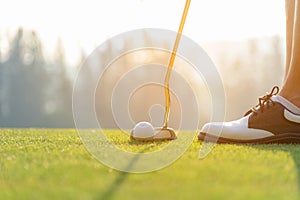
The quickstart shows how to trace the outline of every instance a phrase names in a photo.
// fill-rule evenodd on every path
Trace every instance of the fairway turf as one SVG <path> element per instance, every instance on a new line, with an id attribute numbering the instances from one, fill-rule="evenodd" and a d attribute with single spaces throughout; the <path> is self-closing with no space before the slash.
<path id="1" fill-rule="evenodd" d="M 217 145 L 206 158 L 199 160 L 198 156 L 201 144 L 196 139 L 185 154 L 169 167 L 159 171 L 143 174 L 131 174 L 115 171 L 103 165 L 95 159 L 87 152 L 75 130 L 25 129 L 0 129 L 0 199 L 125 199 L 248 199 L 299 199 L 300 179 L 300 145 Z M 118 131 L 109 131 L 105 131 L 110 139 L 125 150 L 139 151 L 147 148 L 153 150 L 165 147 L 168 142 L 150 143 L 131 142 L 128 136 Z"/>

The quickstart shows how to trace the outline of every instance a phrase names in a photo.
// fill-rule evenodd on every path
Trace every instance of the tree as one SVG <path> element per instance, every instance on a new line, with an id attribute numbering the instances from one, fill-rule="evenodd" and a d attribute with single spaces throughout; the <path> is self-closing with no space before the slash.
<path id="1" fill-rule="evenodd" d="M 47 93 L 47 99 L 45 107 L 48 115 L 49 115 L 48 119 L 47 126 L 64 127 L 64 128 L 69 127 L 73 127 L 72 112 L 72 87 L 69 76 L 68 76 L 66 60 L 65 59 L 65 53 L 62 41 L 58 39 L 55 51 L 56 52 L 54 60 L 50 67 L 49 78 L 49 89 Z"/>
<path id="2" fill-rule="evenodd" d="M 6 76 L 5 85 L 5 89 L 7 98 L 8 110 L 8 116 L 6 119 L 6 126 L 19 127 L 24 127 L 39 126 L 44 114 L 43 106 L 44 105 L 46 85 L 48 78 L 44 66 L 44 60 L 41 41 L 35 32 L 25 32 L 20 28 L 12 42 L 12 47 L 9 53 L 9 57 L 5 65 Z"/>

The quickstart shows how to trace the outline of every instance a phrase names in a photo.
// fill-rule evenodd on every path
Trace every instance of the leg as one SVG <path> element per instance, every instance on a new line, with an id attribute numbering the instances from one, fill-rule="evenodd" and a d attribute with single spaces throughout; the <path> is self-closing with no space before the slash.
<path id="1" fill-rule="evenodd" d="M 280 95 L 284 97 L 290 101 L 297 106 L 300 107 L 300 0 L 295 0 L 295 8 L 294 23 L 291 49 L 290 52 L 290 63 L 288 73 L 287 73 L 285 82 L 282 89 L 280 93 Z"/>
<path id="2" fill-rule="evenodd" d="M 287 45 L 287 50 L 286 73 L 285 81 L 282 90 L 280 91 L 280 95 L 277 95 L 279 89 L 276 85 L 272 90 L 272 91 L 264 96 L 259 98 L 259 103 L 251 109 L 241 118 L 235 121 L 218 123 L 212 122 L 204 125 L 198 136 L 199 140 L 212 141 L 210 142 L 241 143 L 300 143 L 300 0 L 286 0 L 287 22 Z"/>
<path id="3" fill-rule="evenodd" d="M 285 75 L 284 82 L 286 79 L 287 75 L 289 71 L 289 69 L 291 57 L 292 43 L 294 27 L 294 22 L 295 4 L 295 0 L 286 0 L 286 62 L 285 67 L 286 67 L 285 71 Z"/>

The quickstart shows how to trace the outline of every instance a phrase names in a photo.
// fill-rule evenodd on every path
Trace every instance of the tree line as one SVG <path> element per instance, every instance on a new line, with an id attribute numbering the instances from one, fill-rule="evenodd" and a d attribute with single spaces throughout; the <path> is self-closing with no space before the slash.
<path id="1" fill-rule="evenodd" d="M 9 49 L 6 56 L 0 54 L 0 127 L 73 127 L 71 100 L 71 95 L 72 87 L 71 78 L 67 71 L 67 66 L 63 46 L 59 40 L 57 43 L 55 59 L 51 60 L 45 59 L 42 42 L 35 31 L 26 31 L 19 29 L 9 44 Z"/>
<path id="2" fill-rule="evenodd" d="M 15 35 L 9 43 L 9 49 L 5 54 L 0 52 L 0 127 L 29 127 L 70 128 L 74 127 L 72 112 L 72 94 L 74 74 L 66 62 L 65 54 L 62 42 L 58 39 L 55 51 L 55 56 L 51 59 L 45 55 L 42 42 L 37 33 L 33 31 L 19 29 Z M 283 74 L 283 54 L 282 39 L 277 36 L 268 38 L 247 40 L 243 43 L 231 44 L 219 44 L 215 47 L 218 51 L 210 51 L 221 73 L 224 83 L 227 100 L 227 119 L 233 119 L 238 117 L 248 108 L 256 103 L 256 98 L 269 89 L 272 85 L 281 83 Z M 117 128 L 113 117 L 109 111 L 111 104 L 110 94 L 118 78 L 133 66 L 137 66 L 147 62 L 161 63 L 166 64 L 169 57 L 164 54 L 158 54 L 154 52 L 154 55 L 140 56 L 129 55 L 119 62 L 117 66 L 110 68 L 115 70 L 106 71 L 107 76 L 102 77 L 104 88 L 99 87 L 95 94 L 97 116 L 102 119 L 103 126 L 110 128 Z M 94 76 L 93 71 L 113 55 L 118 55 L 118 50 L 113 44 L 109 44 L 104 51 L 99 52 L 99 58 L 97 66 L 92 63 L 82 82 L 82 97 L 90 88 L 90 83 L 99 79 Z M 151 91 L 144 91 L 143 101 L 139 105 L 139 109 L 133 109 L 133 116 L 138 116 L 137 120 L 148 116 L 141 106 L 147 106 L 147 102 L 153 102 L 154 98 Z M 123 48 L 128 49 L 135 38 L 125 38 Z M 80 62 L 71 69 L 78 69 L 86 58 L 82 50 Z M 146 44 L 151 44 L 151 39 L 146 33 L 143 38 Z M 207 111 L 202 111 L 204 122 L 209 120 Z M 248 98 L 241 101 L 239 96 L 247 94 Z M 139 74 L 137 78 L 141 78 L 150 74 Z M 203 101 L 201 105 L 210 105 L 209 102 Z M 197 82 L 193 87 L 200 87 Z M 160 99 L 164 98 L 163 93 Z"/>

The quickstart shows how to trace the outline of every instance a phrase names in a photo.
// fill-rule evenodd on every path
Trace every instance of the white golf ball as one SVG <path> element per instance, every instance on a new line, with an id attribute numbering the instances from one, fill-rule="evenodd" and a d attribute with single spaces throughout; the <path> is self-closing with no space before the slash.
<path id="1" fill-rule="evenodd" d="M 132 135 L 135 137 L 141 138 L 145 138 L 152 137 L 153 136 L 155 131 L 153 125 L 152 127 L 151 123 L 144 121 L 137 123 L 134 127 L 132 131 Z"/>

